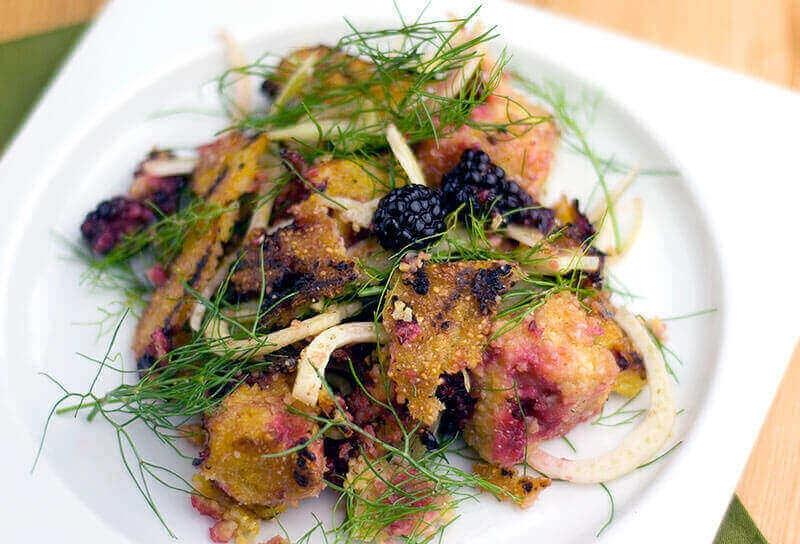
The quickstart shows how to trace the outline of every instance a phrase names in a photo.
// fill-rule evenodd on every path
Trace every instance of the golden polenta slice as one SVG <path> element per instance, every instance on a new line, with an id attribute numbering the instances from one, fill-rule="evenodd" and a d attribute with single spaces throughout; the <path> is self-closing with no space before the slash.
<path id="1" fill-rule="evenodd" d="M 390 359 L 389 376 L 396 385 L 398 397 L 407 400 L 411 416 L 431 426 L 434 422 L 443 406 L 435 395 L 442 374 L 454 374 L 478 365 L 488 344 L 492 326 L 492 320 L 500 295 L 507 290 L 514 278 L 514 268 L 507 263 L 490 261 L 463 261 L 451 263 L 423 263 L 414 270 L 403 273 L 395 282 L 388 296 L 383 316 L 383 324 L 387 332 Z"/>
<path id="2" fill-rule="evenodd" d="M 242 505 L 278 506 L 285 503 L 294 504 L 300 500 L 318 495 L 325 486 L 323 479 L 325 463 L 321 438 L 288 455 L 281 453 L 306 443 L 316 435 L 318 426 L 305 416 L 289 411 L 286 400 L 290 395 L 289 381 L 284 374 L 274 374 L 268 378 L 268 383 L 251 385 L 243 384 L 225 398 L 216 412 L 207 419 L 205 426 L 208 433 L 208 454 L 201 468 L 201 475 L 214 483 L 229 496 Z"/>
<path id="3" fill-rule="evenodd" d="M 265 151 L 267 140 L 264 136 L 250 139 L 235 131 L 200 149 L 200 159 L 192 180 L 192 189 L 211 206 L 219 206 L 223 212 L 218 216 L 194 225 L 183 245 L 181 252 L 168 267 L 168 280 L 154 292 L 149 304 L 137 325 L 134 337 L 133 348 L 141 368 L 149 367 L 173 347 L 191 313 L 194 301 L 191 295 L 185 292 L 185 284 L 198 291 L 202 290 L 215 273 L 223 253 L 223 246 L 229 239 L 238 214 L 235 203 L 244 194 L 253 190 L 259 156 Z"/>

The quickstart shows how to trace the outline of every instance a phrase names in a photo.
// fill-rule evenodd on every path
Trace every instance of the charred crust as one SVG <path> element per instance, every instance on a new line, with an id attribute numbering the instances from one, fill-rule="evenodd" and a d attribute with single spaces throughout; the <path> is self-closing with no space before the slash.
<path id="1" fill-rule="evenodd" d="M 282 325 L 289 322 L 308 304 L 340 294 L 349 283 L 357 279 L 358 275 L 354 262 L 347 259 L 342 240 L 335 229 L 335 222 L 326 215 L 314 215 L 310 223 L 294 223 L 268 235 L 262 230 L 254 231 L 245 244 L 239 263 L 231 276 L 226 299 L 235 303 L 251 299 L 263 295 L 262 308 L 271 310 L 265 313 L 266 325 Z"/>
<path id="2" fill-rule="evenodd" d="M 643 366 L 643 361 L 640 355 L 636 352 L 629 352 L 623 353 L 615 348 L 612 352 L 618 367 L 622 370 L 626 370 L 631 367 L 640 368 Z"/>
<path id="3" fill-rule="evenodd" d="M 189 230 L 179 253 L 168 266 L 166 280 L 157 287 L 137 325 L 133 345 L 137 357 L 141 357 L 150 347 L 152 334 L 159 328 L 169 328 L 175 335 L 172 345 L 176 347 L 191 338 L 185 326 L 190 317 L 195 300 L 185 289 L 186 282 L 195 290 L 201 290 L 214 275 L 225 246 L 234 234 L 238 213 L 233 211 L 225 211 L 212 221 L 196 225 Z M 212 205 L 227 206 L 253 190 L 253 176 L 257 166 L 257 158 L 266 143 L 265 136 L 258 136 L 251 140 L 238 132 L 232 132 L 198 150 L 199 160 L 192 176 L 191 189 L 196 196 L 209 195 L 208 203 Z M 246 169 L 231 171 L 227 168 L 228 163 L 237 164 L 244 161 Z"/>
<path id="4" fill-rule="evenodd" d="M 188 282 L 188 284 L 194 287 L 197 283 L 207 263 L 210 256 L 211 250 L 210 246 L 205 253 L 197 262 L 194 269 L 193 273 Z"/>
<path id="5" fill-rule="evenodd" d="M 312 462 L 316 460 L 316 455 L 307 448 L 304 448 L 298 451 L 298 458 L 304 461 L 307 460 Z M 299 460 L 298 463 L 299 465 Z"/>
<path id="6" fill-rule="evenodd" d="M 298 468 L 294 469 L 292 474 L 293 478 L 297 485 L 304 488 L 309 486 L 309 478 L 304 469 L 305 467 L 304 463 L 301 468 L 298 464 Z"/>
<path id="7" fill-rule="evenodd" d="M 220 185 L 227 176 L 228 172 L 228 166 L 224 165 L 203 197 L 207 198 L 211 196 Z"/>
<path id="8" fill-rule="evenodd" d="M 208 447 L 204 447 L 198 454 L 198 456 L 192 459 L 192 465 L 195 467 L 202 465 L 209 456 L 209 451 Z"/>
<path id="9" fill-rule="evenodd" d="M 504 264 L 493 268 L 481 269 L 475 275 L 471 287 L 472 292 L 478 302 L 479 308 L 482 315 L 488 315 L 495 307 L 499 301 L 500 296 L 505 293 L 508 287 L 504 279 L 510 275 L 512 266 Z"/>
<path id="10" fill-rule="evenodd" d="M 145 353 L 137 359 L 137 368 L 140 373 L 141 374 L 145 372 L 151 368 L 156 361 L 156 358 L 148 353 Z"/>
<path id="11" fill-rule="evenodd" d="M 427 295 L 430 287 L 430 282 L 425 269 L 424 265 L 417 268 L 411 275 L 411 279 L 405 279 L 404 283 L 412 288 L 416 294 L 423 296 Z"/>
<path id="12" fill-rule="evenodd" d="M 436 397 L 436 390 L 441 384 L 441 377 L 477 367 L 482 361 L 492 327 L 491 315 L 496 307 L 497 292 L 504 292 L 513 279 L 515 268 L 502 261 L 467 261 L 448 263 L 439 263 L 427 261 L 425 265 L 426 276 L 430 283 L 427 296 L 418 294 L 409 282 L 413 278 L 410 270 L 393 284 L 389 298 L 396 296 L 407 306 L 412 308 L 416 321 L 410 316 L 401 314 L 394 303 L 384 306 L 383 323 L 388 335 L 388 348 L 390 360 L 388 375 L 397 387 L 398 394 L 405 398 L 412 416 L 429 426 L 433 426 L 443 407 L 441 400 Z M 496 271 L 488 276 L 478 275 L 478 271 L 491 269 Z M 456 425 L 446 433 L 456 432 L 460 424 Z M 486 298 L 476 297 L 474 291 L 482 297 L 486 294 Z M 503 287 L 492 285 L 499 282 Z M 496 278 L 497 282 L 487 281 Z"/>
<path id="13" fill-rule="evenodd" d="M 617 350 L 613 350 L 612 352 L 614 356 L 617 365 L 621 370 L 625 370 L 631 366 L 631 362 L 621 352 Z"/>
<path id="14" fill-rule="evenodd" d="M 509 493 L 509 495 L 495 494 L 501 500 L 512 500 L 519 506 L 523 508 L 529 507 L 537 497 L 540 491 L 550 486 L 550 480 L 546 478 L 534 478 L 529 476 L 519 475 L 513 470 L 486 463 L 480 462 L 473 465 L 473 471 L 490 482 Z"/>

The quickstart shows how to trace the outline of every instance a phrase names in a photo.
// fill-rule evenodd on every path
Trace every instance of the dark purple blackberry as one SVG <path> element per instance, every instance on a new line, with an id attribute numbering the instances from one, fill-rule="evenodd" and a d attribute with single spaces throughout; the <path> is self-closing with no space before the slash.
<path id="1" fill-rule="evenodd" d="M 440 445 L 436 437 L 432 432 L 428 430 L 423 428 L 418 433 L 421 444 L 425 447 L 427 451 L 431 451 L 439 449 Z"/>
<path id="2" fill-rule="evenodd" d="M 382 246 L 390 250 L 399 250 L 404 248 L 419 249 L 431 244 L 437 236 L 445 231 L 444 220 L 445 212 L 442 205 L 440 191 L 416 184 L 412 184 L 395 189 L 381 199 L 372 221 L 373 230 Z"/>
<path id="3" fill-rule="evenodd" d="M 472 417 L 476 401 L 466 389 L 463 373 L 442 375 L 442 381 L 436 389 L 436 397 L 444 404 L 444 409 L 441 414 L 438 430 L 439 435 L 445 438 L 449 438 L 462 430 L 467 420 Z"/>
<path id="4" fill-rule="evenodd" d="M 169 215 L 177 211 L 179 204 L 182 190 L 187 182 L 187 177 L 173 176 L 167 177 L 152 178 L 151 182 L 152 192 L 149 196 L 143 199 L 143 202 L 154 205 L 163 215 Z"/>
<path id="5" fill-rule="evenodd" d="M 325 479 L 334 483 L 341 485 L 344 481 L 348 472 L 350 460 L 354 458 L 358 455 L 358 441 L 354 438 L 340 440 L 324 437 L 323 440 L 323 450 L 326 462 L 326 468 Z"/>
<path id="6" fill-rule="evenodd" d="M 106 254 L 118 244 L 125 235 L 131 234 L 143 228 L 154 220 L 154 213 L 147 205 L 126 197 L 116 197 L 100 203 L 95 210 L 88 214 L 81 226 L 81 233 L 94 252 L 101 255 Z"/>
<path id="7" fill-rule="evenodd" d="M 448 211 L 452 211 L 463 205 L 467 214 L 471 208 L 475 214 L 504 214 L 506 220 L 515 223 L 519 223 L 536 228 L 545 233 L 551 230 L 555 221 L 554 211 L 539 205 L 521 186 L 512 180 L 507 179 L 504 170 L 491 162 L 490 157 L 482 150 L 476 148 L 464 150 L 458 164 L 442 178 L 443 201 Z"/>
<path id="8" fill-rule="evenodd" d="M 134 199 L 157 208 L 162 214 L 167 215 L 174 213 L 178 209 L 182 190 L 188 184 L 189 175 L 163 176 L 157 176 L 148 173 L 144 166 L 147 161 L 162 159 L 171 159 L 175 157 L 172 151 L 155 149 L 150 152 L 145 160 L 140 163 L 134 173 L 134 179 L 130 194 Z"/>
<path id="9" fill-rule="evenodd" d="M 573 210 L 573 220 L 567 226 L 565 230 L 565 235 L 569 238 L 581 244 L 587 243 L 595 235 L 596 231 L 593 224 L 589 220 L 579 209 L 579 200 L 575 199 L 570 203 Z"/>

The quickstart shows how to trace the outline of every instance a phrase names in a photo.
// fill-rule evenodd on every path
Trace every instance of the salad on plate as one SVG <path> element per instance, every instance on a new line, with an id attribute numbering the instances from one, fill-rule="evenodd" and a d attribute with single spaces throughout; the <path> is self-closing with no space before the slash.
<path id="1" fill-rule="evenodd" d="M 463 502 L 481 494 L 528 509 L 554 480 L 603 485 L 657 459 L 670 438 L 676 411 L 663 344 L 663 324 L 630 313 L 610 286 L 608 272 L 633 244 L 642 218 L 642 201 L 625 197 L 636 171 L 612 188 L 604 175 L 604 165 L 566 110 L 558 90 L 509 70 L 509 54 L 491 47 L 499 37 L 495 28 L 484 29 L 473 13 L 460 19 L 406 22 L 385 30 L 352 30 L 335 43 L 298 48 L 281 57 L 265 55 L 250 64 L 234 40 L 225 36 L 231 67 L 217 81 L 230 126 L 194 149 L 155 148 L 136 166 L 128 192 L 100 202 L 80 226 L 82 254 L 95 281 L 111 280 L 126 299 L 124 318 L 138 320 L 131 344 L 136 367 L 115 366 L 108 355 L 96 364 L 125 374 L 125 383 L 107 392 L 64 393 L 54 410 L 104 420 L 117 432 L 125 465 L 155 513 L 161 517 L 143 477 L 188 491 L 191 506 L 209 519 L 213 542 L 253 542 L 261 523 L 322 493 L 335 494 L 334 526 L 318 528 L 332 541 L 424 542 L 441 538 Z M 541 445 L 598 416 L 611 395 L 633 400 L 644 389 L 649 401 L 622 442 L 602 455 L 569 459 L 550 454 Z M 564 151 L 583 153 L 597 172 L 595 197 L 590 207 L 568 194 L 549 194 L 547 182 L 555 158 Z M 128 428 L 142 424 L 196 472 L 190 481 L 140 458 Z M 558 144 L 569 134 L 568 151 Z"/>

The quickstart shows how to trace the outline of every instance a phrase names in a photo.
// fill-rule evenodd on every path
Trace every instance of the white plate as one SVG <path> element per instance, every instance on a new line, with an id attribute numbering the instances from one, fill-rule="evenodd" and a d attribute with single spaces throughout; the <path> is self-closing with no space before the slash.
<path id="1" fill-rule="evenodd" d="M 610 485 L 616 500 L 616 520 L 601 538 L 608 542 L 706 542 L 711 540 L 795 339 L 792 309 L 799 298 L 791 286 L 780 289 L 800 260 L 792 251 L 791 230 L 797 178 L 788 129 L 800 123 L 800 101 L 796 96 L 617 37 L 510 4 L 492 3 L 481 16 L 487 23 L 499 23 L 519 69 L 530 76 L 555 78 L 574 91 L 590 83 L 607 95 L 592 135 L 599 148 L 641 165 L 679 168 L 681 177 L 642 179 L 634 191 L 645 199 L 646 221 L 639 243 L 617 272 L 632 290 L 647 297 L 634 303 L 635 310 L 665 316 L 711 307 L 720 308 L 715 315 L 672 324 L 671 342 L 687 363 L 680 371 L 679 405 L 685 409 L 675 436 L 685 443 L 661 463 Z M 125 188 L 135 161 L 153 145 L 198 144 L 223 122 L 211 117 L 187 115 L 152 118 L 163 109 L 210 103 L 208 82 L 225 67 L 212 31 L 223 25 L 243 40 L 250 55 L 333 38 L 342 31 L 341 12 L 364 24 L 391 22 L 391 4 L 293 2 L 274 6 L 250 2 L 169 3 L 113 2 L 88 35 L 0 164 L 6 227 L 0 235 L 2 253 L 0 329 L 2 352 L 0 386 L 11 443 L 3 451 L 14 502 L 5 493 L 3 511 L 15 513 L 10 535 L 35 533 L 40 540 L 161 542 L 169 540 L 124 474 L 108 426 L 57 420 L 34 478 L 27 475 L 46 412 L 57 391 L 36 373 L 45 369 L 79 391 L 90 380 L 92 368 L 72 354 L 77 351 L 100 355 L 105 344 L 91 327 L 75 325 L 97 317 L 95 308 L 103 299 L 78 287 L 79 266 L 59 258 L 66 252 L 53 233 L 75 234 L 82 215 L 99 200 Z M 609 509 L 602 489 L 559 484 L 543 493 L 534 509 L 521 513 L 487 498 L 462 508 L 463 517 L 448 531 L 448 541 L 508 541 L 529 534 L 546 543 L 592 542 Z M 208 522 L 190 509 L 186 497 L 154 487 L 160 508 L 183 541 L 204 542 Z M 552 182 L 582 197 L 589 177 L 580 160 L 562 151 Z M 582 456 L 612 444 L 625 429 L 581 429 L 572 434 Z M 328 520 L 327 501 L 322 499 L 282 517 L 294 537 L 310 524 L 310 509 Z M 144 434 L 142 450 L 157 462 L 176 464 Z M 430 13 L 456 7 L 437 2 Z M 417 6 L 403 4 L 405 13 L 415 13 Z"/>

